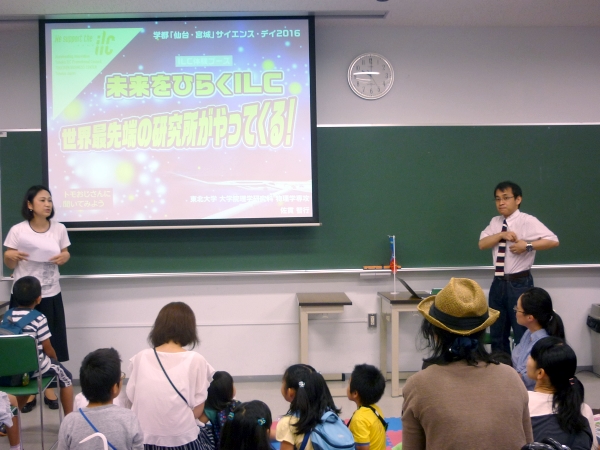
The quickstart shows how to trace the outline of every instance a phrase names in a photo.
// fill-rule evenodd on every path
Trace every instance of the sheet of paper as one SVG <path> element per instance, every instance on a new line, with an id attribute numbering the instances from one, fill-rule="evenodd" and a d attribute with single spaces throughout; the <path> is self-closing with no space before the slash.
<path id="1" fill-rule="evenodd" d="M 59 245 L 51 239 L 43 235 L 37 235 L 27 234 L 21 237 L 18 250 L 26 253 L 30 256 L 26 257 L 29 261 L 42 262 L 48 262 L 50 258 L 59 254 L 60 250 Z"/>

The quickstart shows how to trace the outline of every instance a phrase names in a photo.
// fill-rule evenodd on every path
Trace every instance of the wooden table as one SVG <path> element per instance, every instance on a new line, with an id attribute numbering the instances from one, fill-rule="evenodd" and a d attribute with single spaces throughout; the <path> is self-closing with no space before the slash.
<path id="1" fill-rule="evenodd" d="M 394 293 L 388 292 L 378 292 L 378 296 L 380 301 L 380 369 L 382 373 L 387 374 L 387 365 L 388 361 L 387 354 L 387 316 L 390 316 L 391 328 L 391 367 L 392 397 L 397 397 L 401 395 L 399 384 L 399 379 L 405 379 L 414 372 L 399 372 L 399 322 L 400 312 L 417 312 L 417 305 L 421 302 L 422 298 L 411 297 L 411 293 L 405 292 Z M 383 312 L 391 309 L 390 313 Z"/>

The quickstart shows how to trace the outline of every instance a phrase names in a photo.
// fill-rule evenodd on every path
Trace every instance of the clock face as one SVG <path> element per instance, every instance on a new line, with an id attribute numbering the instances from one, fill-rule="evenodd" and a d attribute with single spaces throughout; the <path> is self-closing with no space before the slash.
<path id="1" fill-rule="evenodd" d="M 393 84 L 394 78 L 393 68 L 387 60 L 381 55 L 374 53 L 366 53 L 357 57 L 350 65 L 348 71 L 348 83 L 355 94 L 364 99 L 372 100 L 380 98 L 389 92 Z"/>

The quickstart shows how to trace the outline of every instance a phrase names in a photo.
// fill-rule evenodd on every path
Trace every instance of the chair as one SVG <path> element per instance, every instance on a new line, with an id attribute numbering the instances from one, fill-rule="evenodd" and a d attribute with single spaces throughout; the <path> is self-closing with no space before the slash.
<path id="1" fill-rule="evenodd" d="M 35 372 L 39 372 L 39 359 L 36 339 L 32 335 L 23 334 L 21 335 L 0 335 L 0 360 L 2 363 L 0 366 L 0 376 L 10 376 L 27 373 Z M 45 377 L 38 377 L 30 382 L 27 386 L 11 387 L 0 386 L 0 391 L 16 396 L 26 396 L 40 394 L 40 400 L 43 400 L 43 394 L 50 384 L 58 380 L 56 376 L 49 376 Z M 41 442 L 42 450 L 44 450 L 44 432 L 43 405 L 41 404 L 38 409 L 40 410 L 41 434 Z M 22 442 L 23 438 L 21 426 L 22 421 L 20 411 L 18 411 L 19 433 Z M 62 417 L 62 409 L 59 409 L 59 422 Z M 59 399 L 60 397 L 60 386 L 56 383 L 59 390 Z"/>

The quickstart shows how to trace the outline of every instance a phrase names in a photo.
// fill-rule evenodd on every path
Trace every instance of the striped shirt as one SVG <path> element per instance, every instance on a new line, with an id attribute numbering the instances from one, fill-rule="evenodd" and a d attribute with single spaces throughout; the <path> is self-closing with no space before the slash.
<path id="1" fill-rule="evenodd" d="M 41 314 L 34 320 L 23 328 L 23 334 L 27 334 L 33 336 L 37 341 L 37 345 L 40 368 L 42 374 L 49 370 L 51 363 L 50 359 L 43 350 L 42 342 L 50 338 L 51 336 L 46 316 Z M 25 308 L 14 308 L 12 314 L 12 316 L 8 319 L 12 322 L 18 322 L 23 317 L 27 315 L 32 310 Z M 38 376 L 37 372 L 32 376 Z"/>

